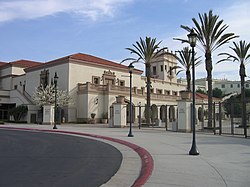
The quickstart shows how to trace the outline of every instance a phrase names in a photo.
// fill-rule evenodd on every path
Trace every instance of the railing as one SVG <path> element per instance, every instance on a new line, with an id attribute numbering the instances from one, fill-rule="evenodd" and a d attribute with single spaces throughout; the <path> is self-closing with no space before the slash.
<path id="1" fill-rule="evenodd" d="M 5 90 L 1 90 L 0 92 L 0 96 L 3 97 L 9 97 L 10 93 L 9 91 Z"/>
<path id="2" fill-rule="evenodd" d="M 26 99 L 31 103 L 34 104 L 32 97 L 25 91 L 23 91 L 23 94 Z M 20 93 L 21 93 L 21 92 L 20 91 Z"/>
<path id="3" fill-rule="evenodd" d="M 78 86 L 78 94 L 87 93 L 85 92 L 94 91 L 109 91 L 110 93 L 114 93 L 118 95 L 129 95 L 130 89 L 129 87 L 113 85 L 101 85 L 89 83 L 83 84 L 79 83 Z M 151 93 L 151 97 L 152 99 L 171 100 L 176 100 L 180 99 L 180 96 L 173 95 L 169 95 L 161 94 Z M 144 90 L 146 89 L 138 89 L 137 87 L 133 87 L 132 90 L 132 94 L 136 96 L 146 96 L 146 92 Z"/>

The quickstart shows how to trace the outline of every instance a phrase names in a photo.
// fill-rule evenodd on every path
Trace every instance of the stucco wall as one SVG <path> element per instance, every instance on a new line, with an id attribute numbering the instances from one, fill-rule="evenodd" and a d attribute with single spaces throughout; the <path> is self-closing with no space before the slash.
<path id="1" fill-rule="evenodd" d="M 67 90 L 68 88 L 68 64 L 66 63 L 67 64 L 62 64 L 51 67 L 45 69 L 49 69 L 49 84 L 52 78 L 53 80 L 56 71 L 59 78 L 58 81 L 58 89 L 61 90 Z M 40 77 L 41 71 L 45 70 L 43 69 L 39 69 L 39 70 L 28 72 L 26 74 L 26 92 L 27 92 L 31 95 L 33 95 L 34 92 L 36 87 L 38 87 L 40 84 Z"/>

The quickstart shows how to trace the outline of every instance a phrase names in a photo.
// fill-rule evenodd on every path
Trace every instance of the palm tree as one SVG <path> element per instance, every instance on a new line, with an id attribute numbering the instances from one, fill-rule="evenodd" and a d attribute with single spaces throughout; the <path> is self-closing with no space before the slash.
<path id="1" fill-rule="evenodd" d="M 187 91 L 191 91 L 191 78 L 192 60 L 192 50 L 188 47 L 184 47 L 181 51 L 177 51 L 179 55 L 175 55 L 176 58 L 181 65 L 182 66 L 175 66 L 170 70 L 177 69 L 178 69 L 177 75 L 181 72 L 185 70 L 187 82 Z M 195 66 L 197 66 L 203 62 L 199 59 L 201 58 L 200 56 L 197 58 L 195 58 Z M 195 54 L 196 56 L 196 53 Z"/>
<path id="2" fill-rule="evenodd" d="M 245 67 L 247 63 L 250 58 L 250 43 L 241 40 L 239 43 L 233 42 L 234 46 L 229 48 L 232 49 L 235 55 L 234 55 L 227 53 L 221 53 L 218 55 L 224 55 L 228 58 L 225 58 L 217 62 L 218 63 L 225 61 L 239 62 L 240 64 L 239 73 L 241 81 L 241 93 L 242 111 L 242 124 L 244 128 L 244 132 L 245 136 L 247 136 L 246 131 L 246 110 L 245 91 L 245 80 L 246 74 Z"/>
<path id="3" fill-rule="evenodd" d="M 138 57 L 136 58 L 128 58 L 123 60 L 122 62 L 129 60 L 130 60 L 134 61 L 131 63 L 136 63 L 141 62 L 145 64 L 146 74 L 146 84 L 147 92 L 146 103 L 147 101 L 146 107 L 146 111 L 145 115 L 146 119 L 146 124 L 149 125 L 150 125 L 150 106 L 151 106 L 150 102 L 151 82 L 151 62 L 155 59 L 165 54 L 164 49 L 167 49 L 165 48 L 160 48 L 161 41 L 157 43 L 156 40 L 156 38 L 146 37 L 144 41 L 140 36 L 140 41 L 136 41 L 136 43 L 131 45 L 134 47 L 132 48 L 125 48 L 130 51 L 131 54 L 134 54 Z"/>
<path id="4" fill-rule="evenodd" d="M 207 13 L 202 14 L 198 13 L 199 17 L 200 24 L 195 18 L 191 18 L 195 26 L 193 29 L 197 35 L 197 39 L 200 44 L 201 49 L 202 49 L 205 54 L 205 64 L 207 73 L 208 89 L 208 127 L 212 128 L 212 102 L 213 104 L 212 97 L 212 71 L 213 67 L 212 60 L 212 52 L 214 51 L 231 40 L 237 37 L 234 33 L 225 33 L 225 32 L 229 25 L 223 24 L 223 20 L 219 20 L 219 16 L 214 14 L 213 13 L 211 9 L 207 15 Z M 181 27 L 190 33 L 192 28 L 187 26 L 181 25 Z M 179 39 L 176 40 L 180 40 L 183 42 L 188 42 L 187 40 Z"/>

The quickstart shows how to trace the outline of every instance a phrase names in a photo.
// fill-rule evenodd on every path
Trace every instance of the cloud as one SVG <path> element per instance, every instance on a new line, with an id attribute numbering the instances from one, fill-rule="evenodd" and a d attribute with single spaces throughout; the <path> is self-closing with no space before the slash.
<path id="1" fill-rule="evenodd" d="M 123 5 L 132 1 L 133 0 L 10 0 L 5 0 L 0 2 L 0 22 L 5 22 L 14 20 L 19 19 L 34 19 L 46 16 L 54 15 L 60 13 L 74 14 L 82 18 L 87 18 L 92 20 L 96 20 L 103 16 L 113 16 L 119 7 Z"/>
<path id="2" fill-rule="evenodd" d="M 242 0 L 243 1 L 236 1 L 232 4 L 226 7 L 222 7 L 218 8 L 213 12 L 219 16 L 219 20 L 223 18 L 225 24 L 230 25 L 226 31 L 227 32 L 232 32 L 239 36 L 241 36 L 233 41 L 246 40 L 249 44 L 250 40 L 250 33 L 248 28 L 250 27 L 250 11 L 248 10 L 250 6 L 250 1 L 246 1 Z M 216 55 L 222 52 L 226 52 L 230 53 L 234 52 L 228 47 L 233 45 L 231 41 L 229 44 L 224 45 L 214 52 L 212 57 L 213 61 L 213 72 L 214 78 L 226 78 L 230 80 L 239 80 L 239 63 L 231 62 L 223 62 L 219 64 L 215 64 L 221 58 Z M 206 77 L 205 63 L 204 63 L 196 68 L 197 78 Z M 182 31 L 177 38 L 186 38 L 186 31 L 182 30 Z M 177 42 L 174 46 L 175 51 L 178 46 L 180 50 L 184 45 Z M 204 62 L 204 53 L 197 48 L 198 55 L 202 56 Z M 246 72 L 249 74 L 250 72 Z"/>
<path id="3" fill-rule="evenodd" d="M 249 20 L 250 14 L 249 8 L 250 6 L 250 1 L 246 1 L 242 0 L 244 1 L 235 1 L 232 5 L 225 9 L 222 9 L 220 15 L 221 18 L 224 19 L 225 23 L 229 25 L 229 26 L 228 30 L 235 33 L 235 34 L 240 36 L 240 39 L 247 40 L 249 43 L 250 41 L 250 33 L 248 27 L 249 29 L 250 23 L 250 18 Z"/>

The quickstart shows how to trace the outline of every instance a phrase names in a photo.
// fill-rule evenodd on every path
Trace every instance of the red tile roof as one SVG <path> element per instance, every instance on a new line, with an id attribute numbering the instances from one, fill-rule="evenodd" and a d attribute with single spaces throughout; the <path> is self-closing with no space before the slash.
<path id="1" fill-rule="evenodd" d="M 41 64 L 41 62 L 37 62 L 28 60 L 16 60 L 18 61 L 9 62 L 9 64 L 16 66 L 25 68 L 32 67 L 36 66 Z"/>
<path id="2" fill-rule="evenodd" d="M 78 61 L 79 64 L 85 64 L 83 63 L 90 64 L 101 66 L 108 66 L 111 68 L 117 68 L 122 69 L 126 71 L 128 71 L 128 66 L 114 62 L 97 57 L 90 55 L 81 53 L 77 53 L 75 54 L 74 54 L 60 58 L 44 63 L 39 66 L 35 67 L 27 68 L 26 71 L 31 71 L 38 68 L 43 68 L 47 66 L 51 66 L 58 63 L 65 63 L 65 60 L 74 60 Z M 140 69 L 135 69 L 135 73 L 141 74 L 144 72 L 140 70 L 138 70 Z"/>
<path id="3" fill-rule="evenodd" d="M 0 62 L 0 66 L 5 65 L 7 63 L 5 62 Z"/>
<path id="4" fill-rule="evenodd" d="M 77 54 L 70 55 L 69 58 L 77 60 L 80 60 L 93 63 L 97 64 L 102 65 L 108 66 L 115 67 L 128 70 L 128 67 L 129 66 L 118 63 L 107 60 L 97 57 L 94 56 L 81 53 L 77 53 Z M 134 70 L 138 72 L 136 73 L 143 73 L 143 71 L 136 69 Z"/>
<path id="5" fill-rule="evenodd" d="M 69 58 L 79 60 L 90 62 L 94 62 L 93 63 L 105 65 L 118 67 L 121 68 L 126 68 L 127 70 L 127 66 L 107 60 L 97 57 L 85 54 L 79 53 L 71 55 L 70 54 Z"/>
<path id="6" fill-rule="evenodd" d="M 196 92 L 196 99 L 204 100 L 208 100 L 208 95 L 202 93 Z M 219 101 L 221 99 L 213 97 L 214 102 L 215 100 Z"/>

